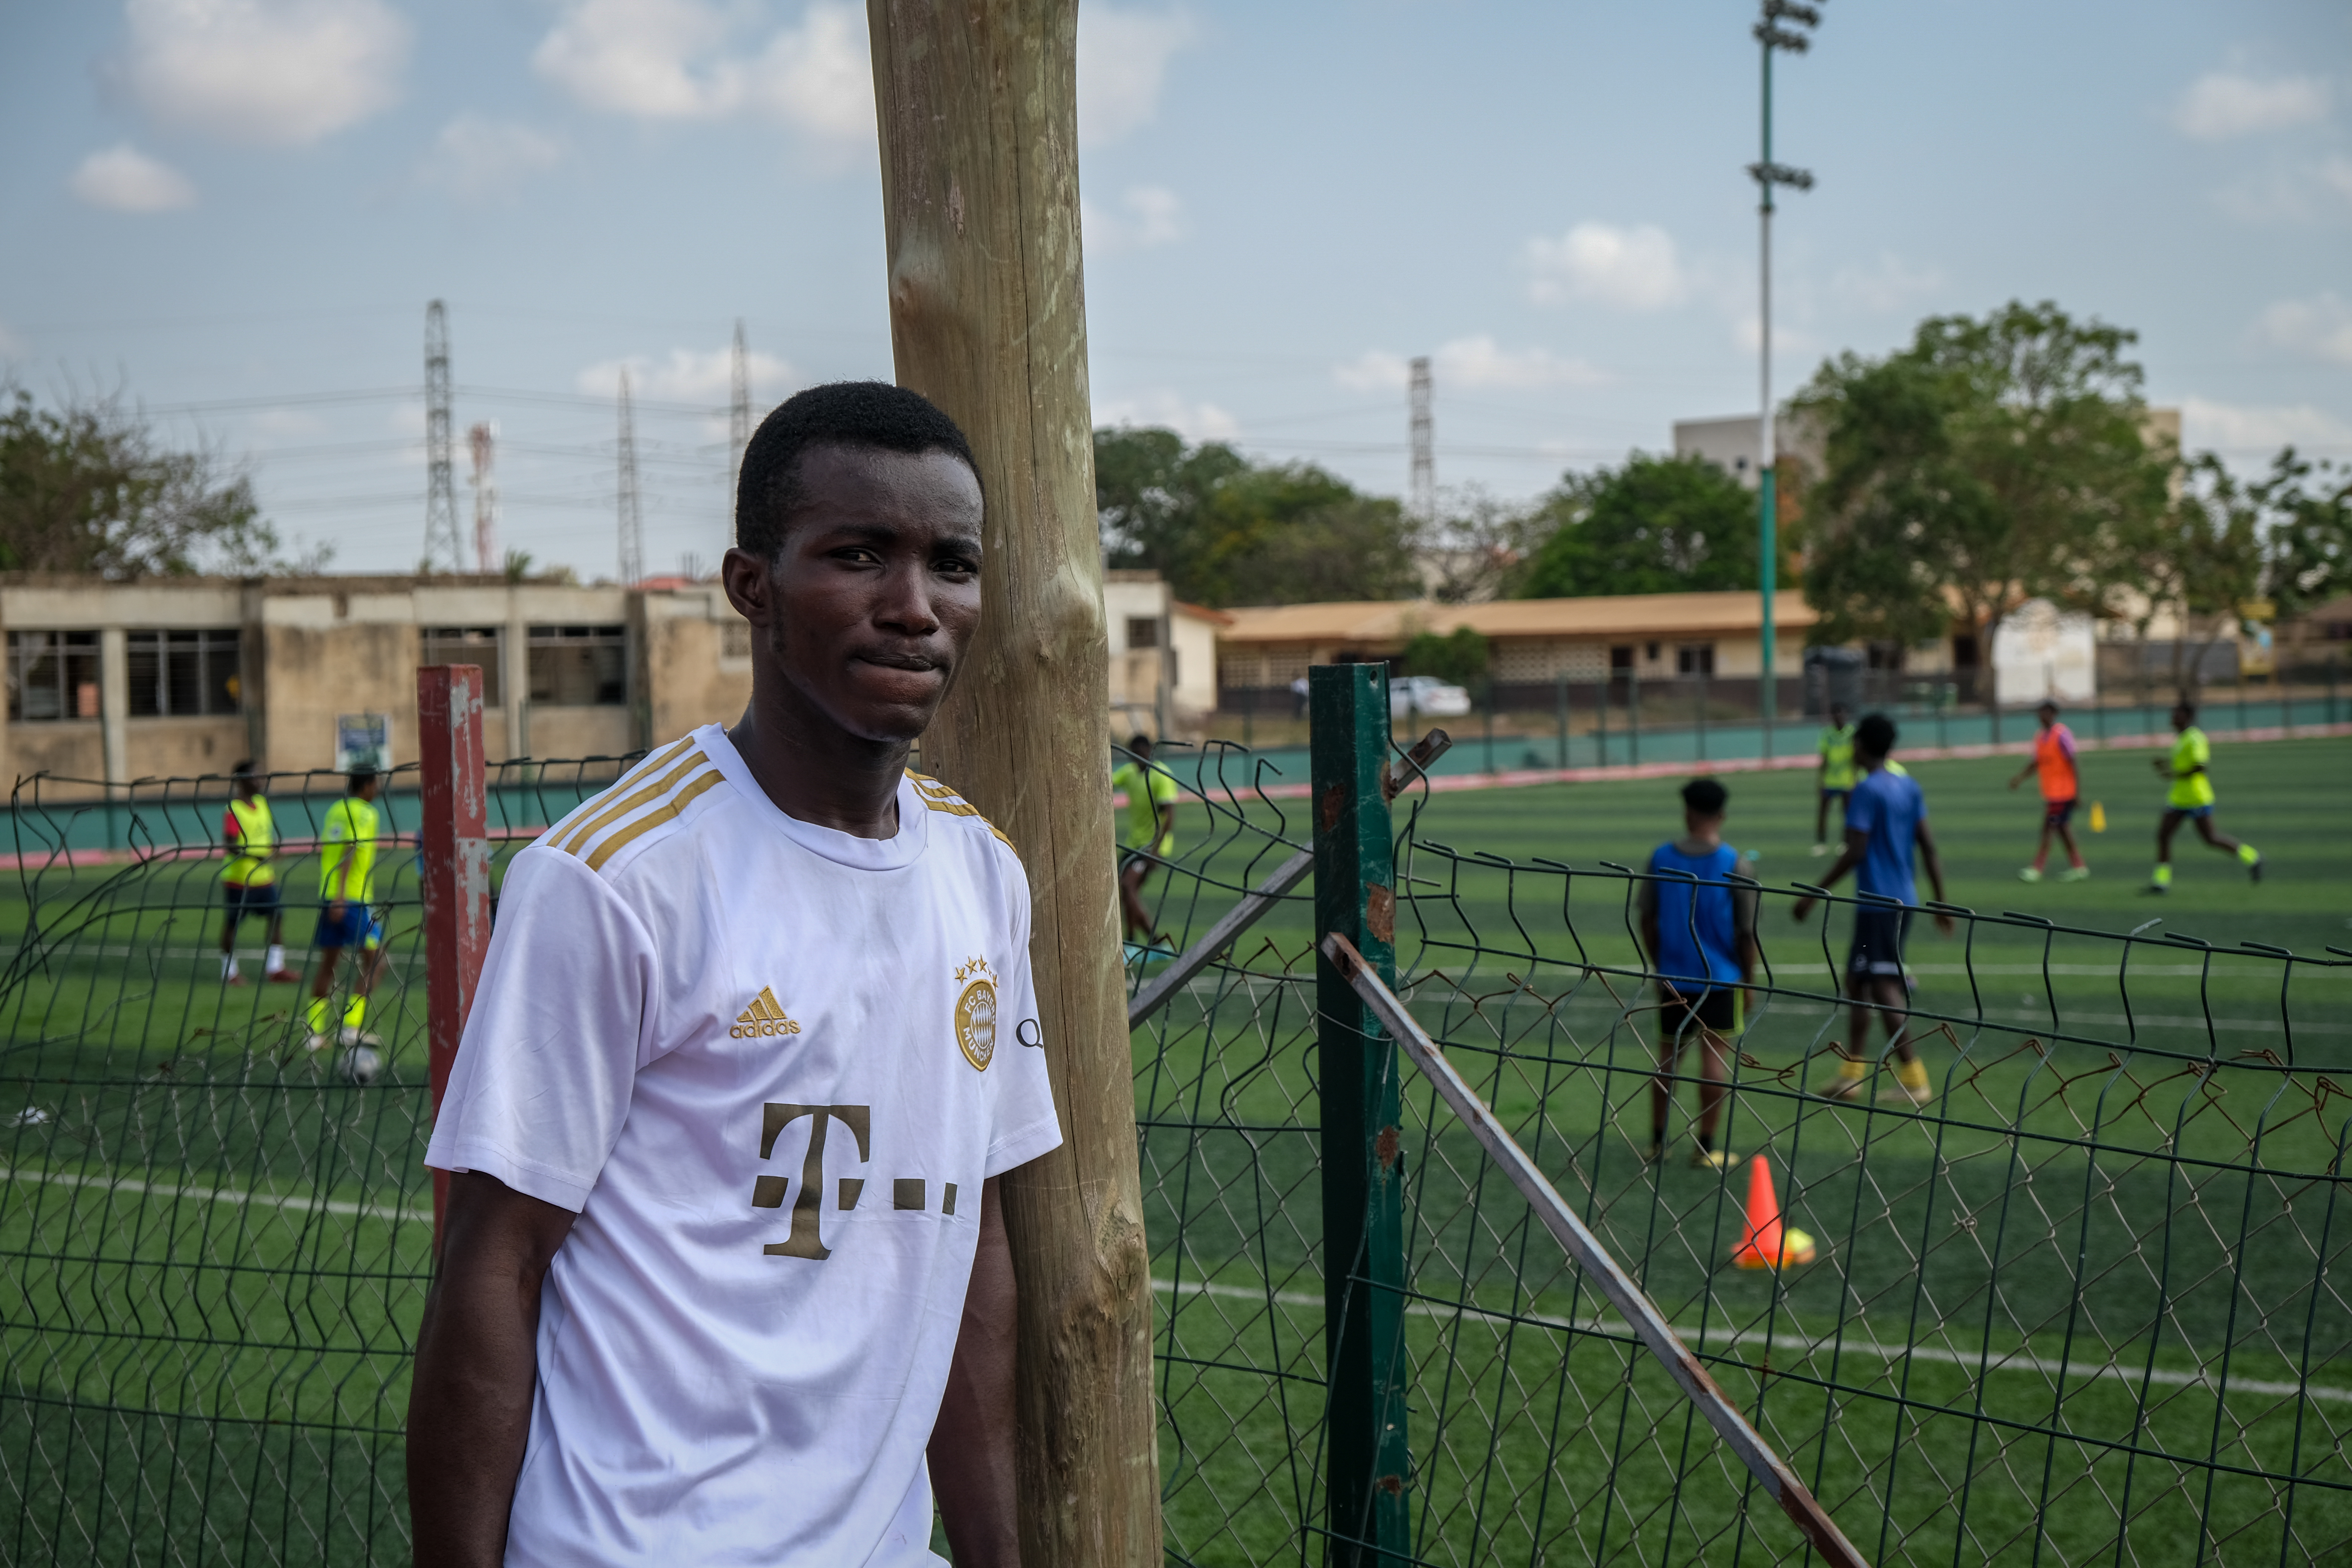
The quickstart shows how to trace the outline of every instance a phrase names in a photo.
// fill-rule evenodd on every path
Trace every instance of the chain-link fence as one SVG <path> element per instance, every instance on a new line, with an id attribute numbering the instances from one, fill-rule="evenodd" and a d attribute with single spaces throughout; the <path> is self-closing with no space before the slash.
<path id="1" fill-rule="evenodd" d="M 428 1131 L 414 769 L 385 778 L 373 888 L 383 953 L 363 1013 L 350 1009 L 359 965 L 343 962 L 324 1007 L 329 1039 L 310 1048 L 320 833 L 346 783 L 331 773 L 264 777 L 291 983 L 266 978 L 268 912 L 248 912 L 234 937 L 240 984 L 224 979 L 224 846 L 231 782 L 221 777 L 119 786 L 38 776 L 16 787 L 11 823 L 19 897 L 5 904 L 6 970 L 0 977 L 0 1563 L 297 1564 L 407 1561 L 407 1520 L 399 1450 L 413 1337 L 429 1273 L 433 1193 L 421 1160 Z M 509 843 L 524 841 L 614 776 L 628 758 L 506 765 L 492 780 L 492 824 Z"/>
<path id="2" fill-rule="evenodd" d="M 1690 1019 L 1664 1011 L 1637 933 L 1646 871 L 1511 860 L 1433 841 L 1409 804 L 1393 827 L 1395 971 L 1410 1010 L 1740 1409 L 1872 1563 L 2293 1563 L 2352 1561 L 2352 1213 L 2344 1158 L 2352 1126 L 2352 956 L 2305 957 L 2145 928 L 2126 936 L 1951 909 L 1952 941 L 1915 942 L 1896 1012 L 1928 1079 L 1916 1093 L 1896 1079 L 1882 1017 L 1859 1033 L 1844 995 L 1849 924 L 1884 915 L 1869 900 L 1835 898 L 1794 922 L 1800 890 L 1755 889 L 1760 966 L 1726 1042 L 1718 1163 L 1695 1152 L 1707 1058 Z M 1144 1021 L 1134 1045 L 1159 1325 L 1170 1558 L 1220 1564 L 1340 1557 L 1433 1563 L 1759 1563 L 1804 1560 L 1809 1548 L 1619 1313 L 1609 1309 L 1486 1151 L 1374 1035 L 1339 1037 L 1384 1064 L 1401 1113 L 1384 1147 L 1401 1176 L 1395 1268 L 1327 1254 L 1325 1103 L 1336 1032 L 1318 1019 L 1311 897 L 1286 898 Z M 1209 831 L 1177 845 L 1162 907 L 1220 912 L 1259 867 L 1307 842 L 1308 805 L 1232 752 L 1160 753 Z M 1402 1510 L 1384 1525 L 1336 1518 L 1333 1467 L 1373 1442 L 1333 1428 L 1332 1268 L 1369 1296 L 1394 1299 L 1394 1362 L 1374 1366 L 1402 1409 Z M 1757 1162 L 1811 1260 L 1742 1268 L 1733 1256 L 1769 1217 L 1751 1203 Z M 1840 1068 L 1855 1040 L 1867 1070 L 1857 1086 Z"/>
<path id="3" fill-rule="evenodd" d="M 1874 1068 L 1855 1101 L 1812 1096 L 1853 1034 L 1840 994 L 1850 900 L 1794 923 L 1790 892 L 1760 889 L 1761 969 L 1731 1038 L 1717 1149 L 1766 1162 L 1788 1225 L 1811 1236 L 1813 1262 L 1744 1270 L 1750 1173 L 1690 1163 L 1704 1052 L 1674 1064 L 1664 1159 L 1650 1158 L 1662 1016 L 1634 931 L 1644 872 L 1509 860 L 1435 842 L 1411 787 L 1392 824 L 1395 972 L 1405 1004 L 1745 1414 L 1874 1563 L 2314 1563 L 2352 1554 L 2352 1313 L 2345 1291 L 2352 963 L 2147 931 L 2126 937 L 1958 910 L 1955 942 L 1914 944 L 1909 1012 L 1934 1090 L 1925 1106 Z M 399 1442 L 411 1340 L 430 1264 L 424 1023 L 410 777 L 394 775 L 376 882 L 387 957 L 362 1026 L 380 1038 L 381 1071 L 365 1079 L 339 1044 L 307 1048 L 317 837 L 340 777 L 269 778 L 295 984 L 263 979 L 257 921 L 237 937 L 246 985 L 221 982 L 223 778 L 117 788 L 33 779 L 13 802 L 17 876 L 0 1016 L 0 1561 L 106 1563 L 405 1561 Z M 1231 1564 L 1318 1560 L 1365 1540 L 1392 1562 L 1795 1562 L 1805 1548 L 1677 1387 L 1424 1081 L 1366 1036 L 1397 1118 L 1372 1148 L 1396 1177 L 1393 1269 L 1356 1244 L 1329 1277 L 1325 1013 L 1317 994 L 1315 888 L 1299 862 L 1330 802 L 1237 747 L 1164 748 L 1154 763 L 1181 784 L 1176 842 L 1129 862 L 1146 916 L 1128 949 L 1142 1016 L 1132 1038 L 1153 1279 L 1170 1560 Z M 1333 1426 L 1330 1310 L 1377 1299 L 1392 1308 L 1394 1355 L 1368 1364 L 1397 1399 L 1402 1468 L 1334 1479 L 1332 1453 L 1381 1457 Z M 625 758 L 505 767 L 489 790 L 492 835 L 513 845 L 617 774 Z M 1331 1513 L 1348 1489 L 1394 1497 L 1379 1532 Z"/>

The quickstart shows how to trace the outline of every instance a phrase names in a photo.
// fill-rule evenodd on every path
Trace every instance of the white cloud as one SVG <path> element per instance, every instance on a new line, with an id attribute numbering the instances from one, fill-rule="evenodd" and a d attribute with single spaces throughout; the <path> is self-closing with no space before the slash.
<path id="1" fill-rule="evenodd" d="M 467 202 L 487 202 L 509 195 L 531 175 L 560 163 L 564 150 L 554 138 L 520 123 L 493 121 L 469 112 L 457 115 L 444 126 L 422 168 L 422 178 Z"/>
<path id="2" fill-rule="evenodd" d="M 1555 385 L 1595 385 L 1606 383 L 1607 374 L 1583 361 L 1563 358 L 1544 348 L 1504 349 L 1487 333 L 1449 340 L 1432 354 L 1432 375 L 1438 396 L 1452 389 L 1534 390 Z M 1407 357 L 1374 349 L 1334 368 L 1334 377 L 1342 385 L 1356 391 L 1398 391 L 1409 386 L 1410 368 Z"/>
<path id="3" fill-rule="evenodd" d="M 123 213 L 152 213 L 189 207 L 196 202 L 196 189 L 183 174 L 126 143 L 87 155 L 67 182 L 74 196 L 91 205 Z"/>
<path id="4" fill-rule="evenodd" d="M 2198 79 L 2181 96 L 2171 117 L 2177 129 L 2193 139 L 2216 142 L 2249 134 L 2284 130 L 2325 120 L 2329 109 L 2327 82 L 2317 77 L 2283 77 L 2263 79 L 2230 71 L 2214 71 Z"/>
<path id="5" fill-rule="evenodd" d="M 1945 277 L 1931 266 L 1914 267 L 1891 251 L 1885 251 L 1869 266 L 1850 265 L 1838 268 L 1832 278 L 1832 289 L 1839 298 L 1851 300 L 1866 310 L 1882 313 L 1902 310 L 1944 286 Z"/>
<path id="6" fill-rule="evenodd" d="M 1160 426 L 1172 429 L 1190 442 L 1233 439 L 1240 436 L 1240 424 L 1231 414 L 1212 403 L 1189 401 L 1171 390 L 1159 389 L 1130 396 L 1110 400 L 1096 406 L 1095 422 L 1099 426 Z"/>
<path id="7" fill-rule="evenodd" d="M 2324 160 L 2315 172 L 2316 182 L 2332 194 L 2348 203 L 2352 203 L 2352 158 L 2340 154 L 2332 154 Z"/>
<path id="8" fill-rule="evenodd" d="M 1580 298 L 1638 310 L 1656 310 L 1681 301 L 1691 286 L 1671 235 L 1653 225 L 1622 226 L 1596 222 L 1577 224 L 1557 239 L 1539 237 L 1529 240 L 1522 252 L 1532 298 L 1542 304 Z"/>
<path id="9" fill-rule="evenodd" d="M 412 37 L 409 23 L 382 0 L 127 0 L 128 46 L 115 70 L 138 103 L 158 121 L 243 142 L 277 145 L 306 144 L 355 123 L 395 102 Z"/>
<path id="10" fill-rule="evenodd" d="M 731 350 L 723 347 L 709 351 L 673 348 L 662 361 L 640 354 L 602 362 L 580 371 L 574 384 L 583 393 L 604 396 L 616 395 L 620 371 L 627 369 L 634 398 L 724 405 L 731 395 Z M 752 350 L 746 354 L 754 405 L 759 405 L 762 386 L 772 390 L 793 383 L 796 374 L 787 362 L 775 356 Z"/>
<path id="11" fill-rule="evenodd" d="M 2258 321 L 2258 331 L 2267 341 L 2297 353 L 2352 366 L 2352 306 L 2332 290 L 2326 290 L 2311 300 L 2279 300 L 2264 310 Z"/>
<path id="12" fill-rule="evenodd" d="M 2225 455 L 2264 456 L 2284 445 L 2329 449 L 2352 449 L 2352 421 L 2311 405 L 2256 406 L 2231 405 L 2192 396 L 2183 400 L 2184 447 L 2190 448 L 2210 448 Z"/>
<path id="13" fill-rule="evenodd" d="M 1159 186 L 1135 186 L 1124 193 L 1116 210 L 1105 210 L 1081 198 L 1081 215 L 1086 254 L 1105 256 L 1151 248 L 1181 239 L 1186 232 L 1181 199 L 1172 192 Z"/>
<path id="14" fill-rule="evenodd" d="M 873 91 L 863 14 L 841 0 L 813 0 L 797 26 L 779 29 L 754 51 L 741 47 L 750 13 L 700 0 L 567 0 L 558 20 L 533 54 L 533 68 L 586 108 L 645 120 L 711 120 L 749 113 L 763 115 L 822 138 L 864 138 L 873 131 Z"/>
<path id="15" fill-rule="evenodd" d="M 1076 50 L 1077 118 L 1081 145 L 1093 146 L 1113 142 L 1149 122 L 1156 115 L 1169 62 L 1177 52 L 1193 41 L 1197 32 L 1190 16 L 1180 10 L 1155 12 L 1115 9 L 1090 2 L 1079 7 Z"/>

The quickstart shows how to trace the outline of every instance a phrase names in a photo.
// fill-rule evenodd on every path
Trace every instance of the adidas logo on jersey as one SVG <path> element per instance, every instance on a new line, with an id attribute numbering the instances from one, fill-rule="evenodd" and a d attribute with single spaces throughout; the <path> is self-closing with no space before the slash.
<path id="1" fill-rule="evenodd" d="M 730 1037 L 740 1038 L 798 1035 L 802 1027 L 785 1014 L 771 988 L 763 986 L 730 1031 Z"/>

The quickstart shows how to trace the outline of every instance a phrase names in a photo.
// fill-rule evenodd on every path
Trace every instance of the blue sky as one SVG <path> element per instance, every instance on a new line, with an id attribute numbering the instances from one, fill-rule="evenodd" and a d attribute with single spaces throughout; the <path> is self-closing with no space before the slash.
<path id="1" fill-rule="evenodd" d="M 427 299 L 448 300 L 458 426 L 497 424 L 502 543 L 597 578 L 614 573 L 613 385 L 626 364 L 636 393 L 648 568 L 713 563 L 726 539 L 725 344 L 744 320 L 762 406 L 814 380 L 890 373 L 864 8 L 818 0 L 130 0 L 0 11 L 0 363 L 33 391 L 121 386 L 174 433 L 248 462 L 273 521 L 346 569 L 407 570 L 423 547 L 422 321 Z M 1165 422 L 1400 494 L 1406 484 L 1405 356 L 1435 356 L 1438 479 L 1525 497 L 1577 468 L 1667 445 L 1672 420 L 1754 409 L 1756 63 L 1751 4 L 1334 0 L 1322 5 L 1087 0 L 1081 9 L 1081 111 L 1093 386 L 1098 422 Z M 2352 458 L 2352 9 L 2321 0 L 1828 1 L 1813 52 L 1779 64 L 1777 155 L 1818 174 L 1779 221 L 1778 384 L 1785 394 L 1829 352 L 1887 350 L 1923 315 L 2042 298 L 2137 329 L 2151 400 L 2185 408 L 2189 443 L 2255 465 L 2281 442 Z"/>

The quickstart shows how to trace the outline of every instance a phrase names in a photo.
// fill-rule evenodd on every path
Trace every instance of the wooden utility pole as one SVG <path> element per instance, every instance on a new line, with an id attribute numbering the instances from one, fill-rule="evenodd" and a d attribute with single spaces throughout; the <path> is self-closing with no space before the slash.
<path id="1" fill-rule="evenodd" d="M 890 310 L 898 378 L 956 418 L 977 454 L 986 506 L 982 626 L 956 689 L 922 742 L 926 768 L 956 786 L 1014 841 L 1029 875 L 1035 917 L 1032 951 L 1044 1039 L 1066 1143 L 1004 1184 L 1020 1290 L 1019 1464 L 1024 1561 L 1033 1568 L 1146 1568 L 1161 1561 L 1148 1249 L 1144 1235 L 1112 852 L 1106 642 L 1087 374 L 1076 128 L 1076 0 L 868 0 L 883 174 Z"/>

